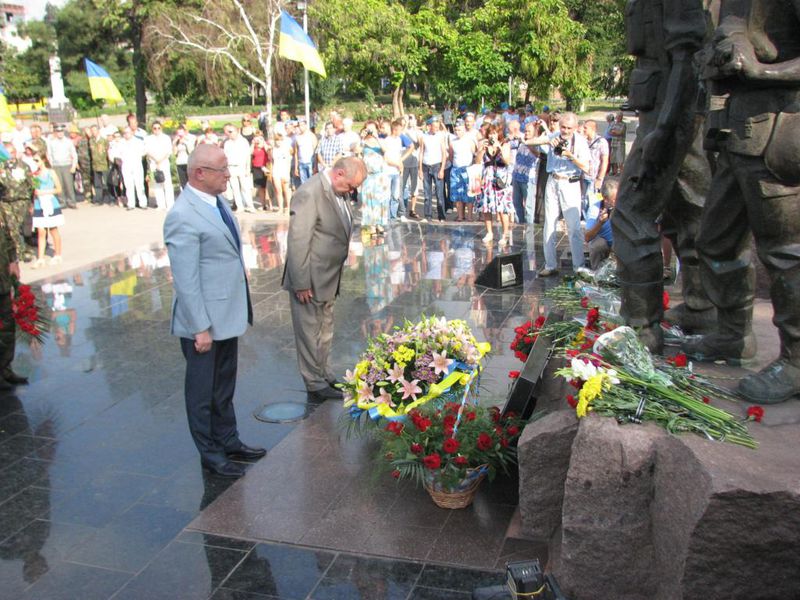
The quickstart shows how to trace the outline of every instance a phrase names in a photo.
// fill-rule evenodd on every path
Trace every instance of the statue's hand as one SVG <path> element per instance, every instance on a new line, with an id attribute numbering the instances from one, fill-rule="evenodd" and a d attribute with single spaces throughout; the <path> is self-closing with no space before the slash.
<path id="1" fill-rule="evenodd" d="M 670 133 L 663 128 L 657 127 L 645 137 L 642 143 L 642 164 L 641 169 L 638 175 L 640 182 L 645 179 L 653 179 L 657 173 L 665 162 L 669 145 Z"/>
<path id="2" fill-rule="evenodd" d="M 738 76 L 745 79 L 755 79 L 760 76 L 761 64 L 756 55 L 752 45 L 743 34 L 738 33 L 730 36 L 721 37 L 715 40 L 713 61 L 718 67 L 719 75 L 723 77 Z"/>

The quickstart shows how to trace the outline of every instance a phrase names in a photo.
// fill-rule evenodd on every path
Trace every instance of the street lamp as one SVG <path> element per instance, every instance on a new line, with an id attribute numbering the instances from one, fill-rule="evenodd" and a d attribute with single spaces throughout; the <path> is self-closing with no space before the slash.
<path id="1" fill-rule="evenodd" d="M 309 83 L 308 69 L 304 66 L 304 88 L 305 110 L 305 116 L 306 122 L 310 127 L 310 106 Z M 308 33 L 307 16 L 307 2 L 303 1 L 296 2 L 297 9 L 302 11 L 303 17 L 303 29 L 306 34 Z"/>

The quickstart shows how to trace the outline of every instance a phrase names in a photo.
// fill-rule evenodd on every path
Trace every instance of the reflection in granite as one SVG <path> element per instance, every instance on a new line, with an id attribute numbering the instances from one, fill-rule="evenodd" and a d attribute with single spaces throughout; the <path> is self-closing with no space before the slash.
<path id="1" fill-rule="evenodd" d="M 448 539 L 485 544 L 496 561 L 504 551 L 503 534 L 511 493 L 488 494 L 460 517 L 434 507 L 421 490 L 379 482 L 373 485 L 364 470 L 362 447 L 340 440 L 336 406 L 325 402 L 300 424 L 265 424 L 251 416 L 267 402 L 307 400 L 297 369 L 287 296 L 279 287 L 288 233 L 285 221 L 247 225 L 242 234 L 256 323 L 241 340 L 236 405 L 242 440 L 271 449 L 268 458 L 252 466 L 241 482 L 221 482 L 202 473 L 187 427 L 182 394 L 184 365 L 177 340 L 168 334 L 173 286 L 164 246 L 146 248 L 40 282 L 35 290 L 49 311 L 53 323 L 44 346 L 19 344 L 14 369 L 30 378 L 30 385 L 0 395 L 0 584 L 7 597 L 58 598 L 159 597 L 163 590 L 180 586 L 188 598 L 339 597 L 395 597 L 402 589 L 419 598 L 457 592 L 386 574 L 382 581 L 328 569 L 355 553 L 407 558 L 411 573 L 425 560 L 494 567 L 465 549 L 449 552 Z M 475 276 L 500 250 L 481 244 L 481 224 L 441 225 L 395 224 L 382 240 L 353 239 L 336 308 L 335 369 L 350 368 L 369 337 L 426 313 L 468 320 L 478 338 L 491 342 L 494 350 L 481 381 L 485 402 L 497 402 L 507 393 L 507 371 L 516 365 L 507 348 L 516 325 L 539 312 L 538 297 L 546 283 L 533 277 L 541 244 L 530 231 L 516 230 L 514 244 L 501 252 L 524 251 L 524 286 L 501 292 L 474 287 Z M 194 519 L 226 531 L 185 530 Z M 383 528 L 387 515 L 402 520 L 403 527 Z M 317 551 L 269 543 L 277 540 L 321 549 Z"/>

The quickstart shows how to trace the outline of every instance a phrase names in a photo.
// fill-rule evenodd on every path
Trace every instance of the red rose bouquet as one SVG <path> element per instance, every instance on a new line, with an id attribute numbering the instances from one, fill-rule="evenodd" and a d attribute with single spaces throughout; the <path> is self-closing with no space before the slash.
<path id="1" fill-rule="evenodd" d="M 404 420 L 385 421 L 376 433 L 382 444 L 382 450 L 379 455 L 384 458 L 384 464 L 395 478 L 410 478 L 430 488 L 447 491 L 458 491 L 471 484 L 473 479 L 486 475 L 491 481 L 499 470 L 506 472 L 516 459 L 515 442 L 523 429 L 523 422 L 513 414 L 501 416 L 498 409 L 448 401 L 440 410 L 433 404 L 427 404 L 411 410 Z"/>

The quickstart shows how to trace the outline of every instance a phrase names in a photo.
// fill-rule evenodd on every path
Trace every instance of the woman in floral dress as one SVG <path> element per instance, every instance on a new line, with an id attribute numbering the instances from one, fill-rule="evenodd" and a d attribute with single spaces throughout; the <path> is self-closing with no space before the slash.
<path id="1" fill-rule="evenodd" d="M 499 242 L 499 246 L 505 246 L 511 242 L 510 223 L 511 216 L 514 212 L 511 173 L 511 154 L 510 145 L 505 139 L 502 127 L 492 124 L 487 128 L 486 137 L 480 144 L 477 159 L 483 166 L 483 187 L 479 207 L 479 211 L 483 216 L 486 226 L 487 234 L 482 240 L 487 243 L 493 241 L 493 219 L 496 214 L 502 226 L 502 236 Z"/>
<path id="2" fill-rule="evenodd" d="M 367 176 L 360 189 L 362 207 L 361 218 L 362 231 L 371 235 L 382 235 L 388 220 L 390 195 L 389 180 L 384 172 L 385 164 L 381 141 L 377 136 L 377 124 L 373 121 L 367 121 L 362 132 L 362 157 L 367 169 Z"/>

